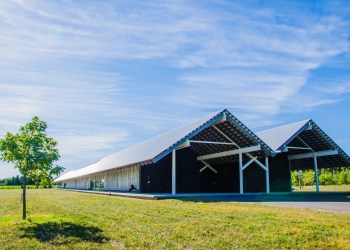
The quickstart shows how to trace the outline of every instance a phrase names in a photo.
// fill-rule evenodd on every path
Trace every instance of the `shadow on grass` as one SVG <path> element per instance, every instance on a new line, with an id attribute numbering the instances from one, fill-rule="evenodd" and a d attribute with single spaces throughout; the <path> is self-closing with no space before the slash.
<path id="1" fill-rule="evenodd" d="M 25 228 L 23 228 L 24 233 L 22 237 L 30 238 L 34 238 L 42 242 L 53 242 L 58 241 L 62 243 L 62 239 L 64 239 L 72 237 L 80 241 L 87 241 L 91 242 L 102 243 L 109 240 L 103 235 L 103 231 L 97 227 L 91 226 L 86 226 L 69 222 L 59 222 L 61 223 L 53 222 L 48 222 L 40 224 L 35 223 L 35 224 Z"/>

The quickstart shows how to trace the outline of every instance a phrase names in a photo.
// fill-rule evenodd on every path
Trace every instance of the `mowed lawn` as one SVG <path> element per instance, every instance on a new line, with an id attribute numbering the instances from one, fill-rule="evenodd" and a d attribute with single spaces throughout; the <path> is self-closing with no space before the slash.
<path id="1" fill-rule="evenodd" d="M 312 210 L 272 207 L 268 206 L 227 202 L 215 202 L 209 203 L 174 200 L 144 200 L 79 193 L 58 190 L 28 189 L 28 220 L 23 222 L 21 216 L 20 190 L 0 190 L 0 249 L 121 249 L 125 248 L 138 249 L 262 249 L 290 248 L 295 249 L 350 249 L 350 213 L 343 213 L 321 212 Z"/>
<path id="2" fill-rule="evenodd" d="M 319 185 L 319 187 L 320 191 L 339 192 L 350 192 L 350 185 L 329 185 L 323 186 L 325 185 Z M 295 192 L 312 192 L 316 191 L 316 186 L 314 185 L 312 186 L 305 186 L 301 189 L 299 189 L 299 187 L 294 186 L 293 188 Z"/>

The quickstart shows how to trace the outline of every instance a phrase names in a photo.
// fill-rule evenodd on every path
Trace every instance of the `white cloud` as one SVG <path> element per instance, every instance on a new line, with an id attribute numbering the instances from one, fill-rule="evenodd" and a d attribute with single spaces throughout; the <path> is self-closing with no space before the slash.
<path id="1" fill-rule="evenodd" d="M 340 81 L 338 81 L 334 83 L 330 86 L 329 85 L 323 86 L 317 86 L 316 89 L 322 93 L 327 94 L 338 95 L 342 95 L 350 93 L 350 79 L 348 80 L 338 82 Z"/>
<path id="2" fill-rule="evenodd" d="M 251 3 L 191 1 L 164 2 L 102 1 L 83 3 L 76 1 L 5 1 L 0 1 L 0 120 L 0 135 L 8 131 L 13 131 L 36 115 L 49 122 L 49 132 L 61 142 L 62 162 L 71 168 L 94 161 L 109 153 L 189 121 L 198 116 L 226 107 L 235 112 L 244 122 L 266 126 L 273 123 L 282 112 L 298 112 L 338 101 L 341 95 L 349 92 L 348 85 L 336 86 L 327 92 L 327 84 L 313 93 L 304 90 L 309 83 L 309 73 L 335 56 L 349 52 L 349 22 L 344 20 L 341 13 L 346 14 L 345 8 L 332 10 L 333 6 L 325 6 L 325 15 L 317 15 L 300 4 L 290 4 L 254 7 Z M 149 65 L 150 73 L 141 63 Z M 166 76 L 159 80 L 158 75 Z"/>
<path id="3" fill-rule="evenodd" d="M 313 13 L 287 6 L 286 9 L 273 8 L 253 10 L 238 7 L 239 11 L 228 10 L 214 17 L 209 14 L 207 18 L 212 21 L 209 31 L 203 33 L 195 38 L 203 42 L 194 53 L 190 53 L 186 56 L 179 55 L 178 66 L 187 68 L 196 67 L 208 68 L 206 70 L 200 69 L 187 73 L 180 78 L 182 83 L 177 90 L 173 101 L 178 104 L 184 104 L 194 109 L 220 107 L 227 107 L 254 120 L 247 120 L 248 124 L 269 123 L 279 114 L 287 112 L 304 112 L 320 106 L 337 102 L 340 98 L 316 92 L 305 92 L 304 88 L 309 82 L 309 73 L 313 70 L 318 68 L 334 57 L 349 52 L 349 22 L 331 13 L 325 16 L 319 16 Z M 330 88 L 337 93 L 349 91 L 346 86 Z M 181 94 L 182 99 L 175 97 Z M 223 28 L 222 23 L 228 24 Z"/>

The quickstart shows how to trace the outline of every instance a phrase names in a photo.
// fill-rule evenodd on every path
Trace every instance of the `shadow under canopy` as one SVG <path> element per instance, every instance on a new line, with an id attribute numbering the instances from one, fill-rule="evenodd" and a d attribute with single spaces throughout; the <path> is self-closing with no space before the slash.
<path id="1" fill-rule="evenodd" d="M 47 242 L 54 241 L 57 239 L 67 238 L 72 237 L 79 240 L 100 243 L 104 242 L 109 239 L 103 235 L 103 231 L 97 227 L 91 226 L 87 226 L 73 223 L 69 222 L 48 222 L 40 224 L 35 223 L 34 225 L 27 227 L 23 229 L 24 233 L 22 237 L 31 238 L 35 238 L 42 242 Z"/>

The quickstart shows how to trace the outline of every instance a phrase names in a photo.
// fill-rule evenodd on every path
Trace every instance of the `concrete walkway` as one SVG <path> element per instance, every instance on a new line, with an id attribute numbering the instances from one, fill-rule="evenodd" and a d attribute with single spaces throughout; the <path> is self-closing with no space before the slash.
<path id="1" fill-rule="evenodd" d="M 350 203 L 349 201 L 345 202 L 336 202 L 338 201 L 330 202 L 322 202 L 318 201 L 320 202 L 262 202 L 258 203 L 261 204 L 271 206 L 287 207 L 300 208 L 317 210 L 322 211 L 343 212 L 350 213 Z"/>
<path id="2" fill-rule="evenodd" d="M 86 190 L 62 189 L 57 190 L 62 190 L 112 196 L 128 197 L 131 198 L 156 200 L 163 199 L 174 199 L 187 200 L 197 202 L 238 202 L 254 204 L 259 204 L 271 206 L 289 207 L 311 209 L 323 211 L 344 212 L 350 213 L 350 192 L 322 192 L 318 193 L 312 192 L 284 193 L 274 193 L 270 194 L 260 193 L 248 193 L 243 195 L 235 193 L 200 193 L 178 194 L 174 195 L 168 194 L 148 194 L 129 192 L 96 191 Z"/>
<path id="3" fill-rule="evenodd" d="M 236 196 L 217 196 L 202 198 L 201 200 L 205 202 L 239 202 L 253 204 L 258 204 L 270 206 L 288 207 L 310 209 L 322 211 L 343 212 L 350 213 L 350 193 L 332 193 L 329 192 L 325 193 L 304 193 L 272 194 L 252 194 Z"/>

